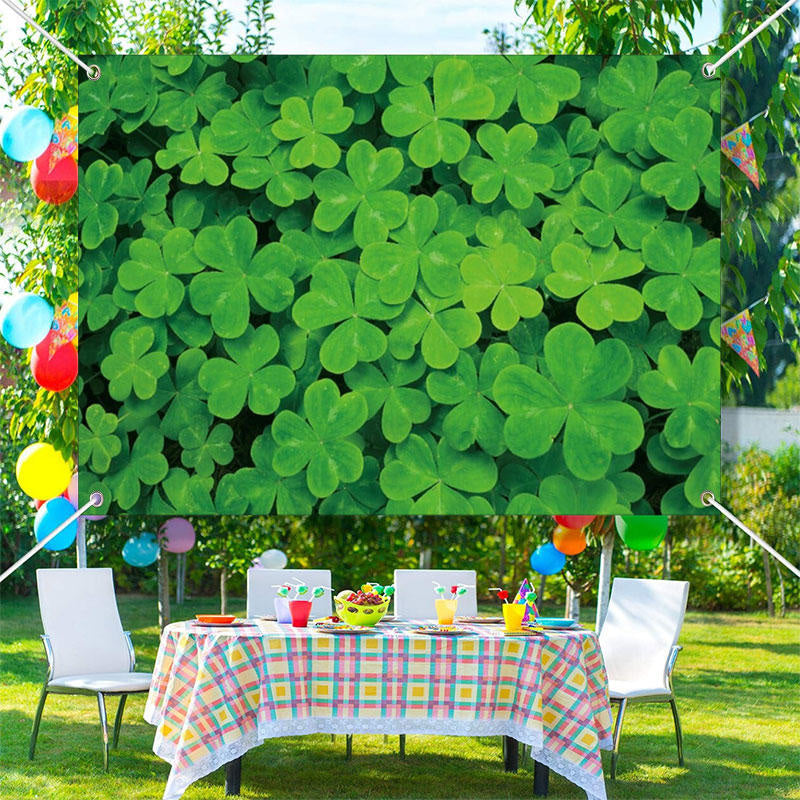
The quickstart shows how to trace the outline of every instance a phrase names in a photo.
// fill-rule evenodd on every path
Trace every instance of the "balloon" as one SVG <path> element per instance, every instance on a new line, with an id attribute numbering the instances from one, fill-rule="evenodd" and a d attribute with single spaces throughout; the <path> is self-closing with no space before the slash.
<path id="1" fill-rule="evenodd" d="M 77 472 L 72 475 L 71 480 L 65 492 L 65 496 L 74 507 L 77 508 L 79 503 L 78 486 L 78 474 Z"/>
<path id="2" fill-rule="evenodd" d="M 143 532 L 137 536 L 133 536 L 128 538 L 123 547 L 122 552 L 123 559 L 130 565 L 138 567 L 145 567 L 151 565 L 157 560 L 159 552 L 159 545 L 155 534 L 147 532 Z"/>
<path id="3" fill-rule="evenodd" d="M 570 529 L 559 524 L 555 529 L 553 535 L 553 544 L 556 549 L 566 555 L 575 555 L 583 551 L 587 545 L 585 536 L 582 530 Z"/>
<path id="4" fill-rule="evenodd" d="M 26 105 L 22 105 L 6 113 L 0 125 L 0 146 L 11 159 L 22 162 L 34 160 L 41 156 L 49 146 L 54 127 L 53 120 L 42 110 Z"/>
<path id="5" fill-rule="evenodd" d="M 196 538 L 195 531 L 193 527 L 189 521 L 183 518 L 170 518 L 163 524 L 159 530 L 159 535 L 163 542 L 165 550 L 172 553 L 183 553 L 187 552 L 194 546 Z"/>
<path id="6" fill-rule="evenodd" d="M 75 347 L 71 342 L 60 346 L 50 355 L 52 342 L 58 331 L 51 330 L 43 340 L 32 349 L 30 363 L 32 374 L 37 383 L 44 389 L 55 392 L 68 388 L 74 381 L 78 373 L 78 355 Z"/>
<path id="7" fill-rule="evenodd" d="M 633 550 L 651 550 L 661 544 L 666 534 L 668 526 L 668 516 L 643 515 L 641 516 L 615 516 L 615 522 L 617 531 L 627 547 Z"/>
<path id="8" fill-rule="evenodd" d="M 70 517 L 75 514 L 75 509 L 67 499 L 62 497 L 55 497 L 46 501 L 37 512 L 34 521 L 34 531 L 37 541 L 41 541 L 49 534 Z M 77 534 L 77 518 L 53 538 L 49 543 L 44 546 L 45 550 L 58 551 L 70 547 L 75 541 Z"/>
<path id="9" fill-rule="evenodd" d="M 580 530 L 590 524 L 596 517 L 596 515 L 583 516 L 577 515 L 557 515 L 553 517 L 557 524 L 565 528 L 576 530 Z"/>
<path id="10" fill-rule="evenodd" d="M 16 465 L 16 475 L 20 488 L 33 499 L 48 500 L 62 494 L 67 488 L 72 477 L 73 467 L 71 460 L 65 459 L 52 445 L 45 443 L 37 443 L 28 446 L 20 453 Z"/>
<path id="11" fill-rule="evenodd" d="M 535 551 L 531 554 L 530 561 L 531 568 L 543 575 L 551 575 L 557 573 L 564 567 L 566 560 L 566 556 L 555 548 L 551 542 L 538 546 Z"/>
<path id="12" fill-rule="evenodd" d="M 260 556 L 259 560 L 261 568 L 268 569 L 283 569 L 288 562 L 286 554 L 277 549 L 269 549 Z"/>
<path id="13" fill-rule="evenodd" d="M 54 309 L 43 297 L 27 292 L 21 292 L 9 298 L 4 304 L 0 313 L 0 333 L 12 346 L 22 349 L 26 349 L 34 346 L 43 340 L 47 335 L 54 317 Z"/>
<path id="14" fill-rule="evenodd" d="M 51 143 L 42 155 L 37 158 L 31 166 L 30 181 L 35 194 L 41 201 L 54 205 L 62 204 L 71 199 L 77 189 L 78 183 L 78 175 L 77 164 L 70 155 L 57 159 L 57 143 Z"/>

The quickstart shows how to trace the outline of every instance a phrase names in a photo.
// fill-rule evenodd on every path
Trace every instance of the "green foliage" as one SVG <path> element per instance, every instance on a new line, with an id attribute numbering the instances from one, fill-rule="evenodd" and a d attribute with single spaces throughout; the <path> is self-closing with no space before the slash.
<path id="1" fill-rule="evenodd" d="M 793 364 L 787 367 L 784 373 L 777 382 L 774 389 L 767 395 L 767 399 L 770 404 L 775 407 L 788 409 L 793 407 L 800 406 L 800 366 Z"/>
<path id="2" fill-rule="evenodd" d="M 718 346 L 706 333 L 719 312 L 719 245 L 714 224 L 719 195 L 710 178 L 718 152 L 710 144 L 716 94 L 697 87 L 701 60 L 652 57 L 605 59 L 370 56 L 235 58 L 159 56 L 151 59 L 105 58 L 102 81 L 81 84 L 89 105 L 82 150 L 81 361 L 83 388 L 82 492 L 101 484 L 113 497 L 113 510 L 135 513 L 425 514 L 698 511 L 701 488 L 717 488 L 719 407 L 707 389 L 718 376 Z M 113 113 L 97 116 L 101 98 L 114 98 Z M 667 181 L 645 179 L 660 167 L 668 169 Z"/>

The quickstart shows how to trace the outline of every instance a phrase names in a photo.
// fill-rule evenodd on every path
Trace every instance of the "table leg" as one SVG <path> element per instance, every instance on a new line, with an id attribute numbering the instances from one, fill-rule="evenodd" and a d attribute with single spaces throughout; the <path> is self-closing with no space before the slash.
<path id="1" fill-rule="evenodd" d="M 534 796 L 539 797 L 546 797 L 548 793 L 549 783 L 549 767 L 535 760 L 534 765 Z"/>
<path id="2" fill-rule="evenodd" d="M 225 796 L 238 796 L 240 793 L 242 765 L 242 758 L 241 756 L 227 763 L 225 769 Z"/>
<path id="3" fill-rule="evenodd" d="M 504 744 L 503 748 L 504 754 L 504 767 L 506 772 L 511 772 L 515 773 L 518 771 L 519 755 L 519 742 L 511 736 L 504 736 Z"/>

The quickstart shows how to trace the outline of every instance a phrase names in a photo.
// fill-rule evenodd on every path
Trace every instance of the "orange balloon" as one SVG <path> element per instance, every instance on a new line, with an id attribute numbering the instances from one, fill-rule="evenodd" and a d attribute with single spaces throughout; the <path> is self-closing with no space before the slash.
<path id="1" fill-rule="evenodd" d="M 581 552 L 586 548 L 587 544 L 585 536 L 582 530 L 566 528 L 560 525 L 555 528 L 553 535 L 553 544 L 555 548 L 566 555 L 575 555 Z"/>

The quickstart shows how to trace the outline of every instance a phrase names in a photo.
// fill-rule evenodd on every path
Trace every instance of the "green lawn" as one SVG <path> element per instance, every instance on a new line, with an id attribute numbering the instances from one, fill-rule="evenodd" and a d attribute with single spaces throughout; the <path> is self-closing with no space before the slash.
<path id="1" fill-rule="evenodd" d="M 671 717 L 668 705 L 632 706 L 626 717 L 617 781 L 607 783 L 609 798 L 639 800 L 753 800 L 800 797 L 800 617 L 772 621 L 761 615 L 689 613 L 683 633 L 683 649 L 674 679 L 684 728 L 686 767 L 678 768 Z M 35 598 L 3 602 L 0 616 L 0 796 L 15 800 L 141 800 L 161 797 L 169 766 L 152 754 L 153 728 L 143 721 L 144 695 L 129 700 L 119 750 L 112 753 L 111 772 L 104 775 L 95 702 L 90 698 L 51 696 L 44 714 L 35 762 L 27 761 L 28 733 L 45 666 L 38 637 L 40 625 Z M 242 798 L 532 798 L 532 772 L 525 763 L 516 775 L 503 774 L 498 739 L 409 737 L 405 762 L 398 759 L 395 736 L 386 745 L 380 736 L 356 736 L 353 762 L 344 761 L 344 738 L 318 735 L 269 741 L 245 756 Z M 155 598 L 122 597 L 118 599 L 124 625 L 131 630 L 141 669 L 152 669 L 158 643 Z M 219 771 L 189 788 L 185 800 L 222 800 L 223 773 Z M 582 798 L 585 794 L 557 775 L 551 775 L 550 796 L 557 798 Z M 176 619 L 215 609 L 211 599 L 172 610 Z M 233 610 L 243 612 L 243 603 L 238 602 Z"/>

